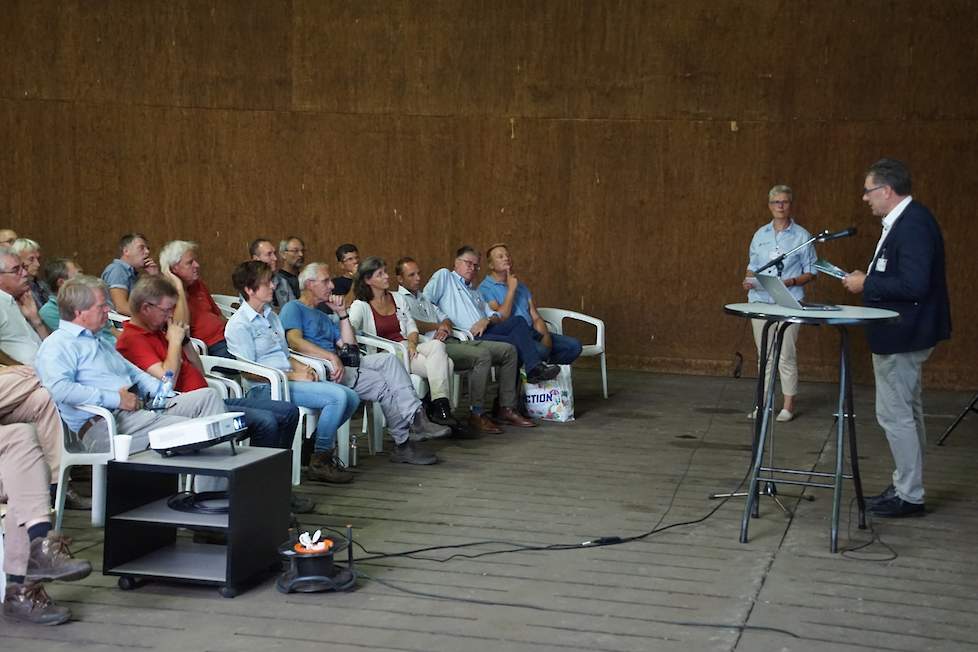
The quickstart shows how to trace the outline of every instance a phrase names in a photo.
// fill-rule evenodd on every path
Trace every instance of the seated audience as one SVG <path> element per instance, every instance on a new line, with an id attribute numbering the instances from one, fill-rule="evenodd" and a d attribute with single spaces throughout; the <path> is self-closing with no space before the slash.
<path id="1" fill-rule="evenodd" d="M 174 320 L 189 323 L 191 335 L 205 343 L 208 355 L 230 358 L 224 333 L 227 321 L 212 297 L 211 292 L 200 277 L 200 264 L 198 260 L 198 246 L 196 242 L 177 240 L 166 244 L 160 252 L 161 273 L 178 290 L 178 301 L 174 316 Z"/>
<path id="2" fill-rule="evenodd" d="M 203 366 L 187 335 L 187 325 L 172 318 L 178 299 L 177 289 L 165 277 L 144 277 L 136 283 L 130 296 L 130 305 L 133 311 L 132 319 L 125 323 L 116 348 L 126 359 L 156 378 L 162 379 L 167 371 L 173 372 L 175 391 L 188 392 L 208 387 Z M 250 398 L 233 398 L 223 400 L 227 411 L 243 411 L 248 426 L 247 433 L 252 446 L 286 449 L 291 448 L 299 418 L 298 409 L 288 402 Z M 311 512 L 314 506 L 310 500 L 293 495 L 292 504 L 293 513 Z"/>
<path id="3" fill-rule="evenodd" d="M 472 247 L 466 245 L 457 250 L 453 272 L 444 267 L 435 272 L 424 289 L 425 296 L 448 316 L 456 327 L 470 331 L 477 340 L 481 339 L 511 343 L 517 350 L 529 382 L 538 382 L 555 378 L 559 373 L 559 367 L 546 364 L 539 354 L 529 325 L 524 320 L 512 317 L 504 319 L 489 307 L 472 283 L 480 267 L 481 257 Z"/>
<path id="4" fill-rule="evenodd" d="M 395 269 L 400 287 L 397 292 L 403 299 L 408 312 L 415 321 L 417 327 L 431 338 L 445 342 L 446 352 L 453 362 L 456 370 L 469 370 L 470 414 L 468 425 L 471 430 L 479 433 L 496 434 L 503 432 L 482 410 L 492 367 L 498 367 L 498 398 L 500 406 L 499 418 L 506 422 L 519 427 L 532 427 L 536 425 L 532 420 L 525 418 L 516 411 L 516 390 L 518 383 L 518 358 L 516 350 L 511 344 L 487 340 L 462 341 L 451 335 L 454 325 L 449 317 L 422 293 L 422 277 L 419 265 L 413 259 L 405 257 L 397 262 Z M 442 403 L 433 402 L 433 408 L 450 414 L 450 407 L 446 401 Z"/>
<path id="5" fill-rule="evenodd" d="M 569 365 L 580 356 L 582 349 L 581 342 L 575 338 L 550 332 L 545 321 L 538 313 L 529 290 L 513 273 L 512 259 L 506 244 L 494 244 L 486 253 L 490 272 L 479 285 L 479 291 L 491 309 L 496 311 L 504 320 L 514 315 L 526 321 L 532 328 L 532 332 L 540 357 L 552 364 Z"/>
<path id="6" fill-rule="evenodd" d="M 345 367 L 337 353 L 337 344 L 356 347 L 356 338 L 341 296 L 331 294 L 333 288 L 326 263 L 311 263 L 299 276 L 302 292 L 299 299 L 286 305 L 281 312 L 280 317 L 290 347 L 299 353 L 328 361 L 332 367 L 332 379 L 353 389 L 361 400 L 379 401 L 396 446 L 394 457 L 398 461 L 408 462 L 408 456 L 432 455 L 408 444 L 410 431 L 413 425 L 420 439 L 450 435 L 451 429 L 446 427 L 438 428 L 427 422 L 420 400 L 414 390 L 410 377 L 403 364 L 397 357 L 385 352 L 362 356 L 356 368 Z M 338 316 L 339 326 L 315 307 L 324 302 L 328 303 Z"/>
<path id="7" fill-rule="evenodd" d="M 11 229 L 4 228 L 0 230 L 0 245 L 4 245 L 9 246 L 13 244 L 18 238 L 17 233 Z"/>
<path id="8" fill-rule="evenodd" d="M 131 451 L 142 451 L 149 447 L 148 430 L 182 422 L 187 419 L 224 413 L 225 409 L 217 393 L 207 388 L 172 396 L 165 410 L 142 410 L 144 398 L 154 396 L 160 384 L 158 379 L 142 371 L 101 340 L 97 334 L 108 321 L 109 306 L 105 282 L 91 276 L 79 275 L 63 284 L 57 297 L 61 318 L 60 327 L 42 343 L 35 360 L 35 368 L 44 386 L 50 393 L 68 427 L 79 435 L 88 450 L 105 450 L 109 447 L 107 426 L 102 419 L 77 408 L 83 404 L 93 404 L 110 410 L 114 415 L 119 431 L 133 436 Z"/>
<path id="9" fill-rule="evenodd" d="M 284 279 L 289 285 L 294 296 L 298 297 L 301 292 L 298 276 L 304 264 L 305 245 L 302 239 L 296 236 L 292 236 L 279 242 L 279 256 L 282 262 L 276 274 Z"/>
<path id="10" fill-rule="evenodd" d="M 344 302 L 348 307 L 354 299 L 353 292 L 353 281 L 360 263 L 360 256 L 356 245 L 350 243 L 346 243 L 339 246 L 336 250 L 335 254 L 341 270 L 340 276 L 332 278 L 335 294 L 346 297 Z"/>
<path id="11" fill-rule="evenodd" d="M 139 233 L 130 233 L 121 237 L 118 247 L 119 256 L 110 263 L 102 272 L 101 277 L 109 289 L 109 295 L 110 307 L 120 314 L 131 315 L 128 299 L 129 295 L 139 273 L 144 271 L 152 275 L 156 270 L 156 264 L 150 257 L 150 251 L 145 236 Z"/>
<path id="12" fill-rule="evenodd" d="M 84 272 L 76 262 L 67 258 L 56 258 L 44 264 L 44 279 L 53 292 L 47 303 L 40 309 L 39 314 L 46 327 L 52 332 L 58 328 L 60 320 L 60 315 L 57 302 L 57 292 L 64 282 Z M 109 346 L 115 347 L 118 332 L 110 321 L 98 334 Z"/>
<path id="13" fill-rule="evenodd" d="M 411 372 L 428 380 L 431 400 L 444 406 L 448 401 L 454 367 L 445 350 L 444 342 L 437 339 L 427 339 L 422 342 L 416 325 L 405 305 L 402 296 L 389 292 L 389 278 L 384 260 L 370 256 L 361 262 L 354 283 L 354 293 L 357 298 L 350 307 L 350 321 L 354 331 L 376 336 L 396 342 L 406 342 Z M 455 425 L 450 414 L 441 416 L 450 421 L 445 425 Z"/>
<path id="14" fill-rule="evenodd" d="M 288 302 L 296 299 L 296 295 L 285 278 L 278 274 L 279 268 L 279 261 L 274 244 L 269 239 L 259 238 L 250 243 L 249 250 L 252 260 L 264 262 L 273 271 L 273 278 L 274 290 L 271 303 L 272 308 L 277 312 Z"/>
<path id="15" fill-rule="evenodd" d="M 28 274 L 29 288 L 33 299 L 38 309 L 45 304 L 51 293 L 39 276 L 41 268 L 41 249 L 38 243 L 30 239 L 19 238 L 10 247 L 12 252 L 19 257 Z"/>
<path id="16" fill-rule="evenodd" d="M 347 483 L 353 480 L 353 474 L 340 467 L 335 457 L 335 438 L 338 427 L 350 418 L 359 405 L 359 399 L 354 391 L 338 383 L 319 378 L 312 368 L 290 356 L 284 330 L 278 316 L 270 307 L 274 290 L 273 270 L 264 262 L 255 260 L 239 264 L 232 274 L 232 284 L 245 301 L 228 322 L 225 333 L 229 351 L 237 358 L 277 369 L 285 373 L 289 383 L 291 401 L 298 406 L 322 410 L 317 425 L 313 454 L 309 466 L 309 479 L 330 483 Z M 248 391 L 249 397 L 270 398 L 271 392 L 268 383 L 257 382 Z"/>
<path id="17" fill-rule="evenodd" d="M 0 426 L 0 499 L 9 505 L 4 527 L 4 570 L 7 574 L 7 584 L 4 597 L 3 616 L 8 621 L 48 625 L 58 625 L 71 619 L 69 608 L 55 604 L 43 588 L 42 582 L 56 580 L 70 581 L 83 579 L 91 573 L 90 562 L 72 558 L 63 535 L 52 530 L 50 519 L 51 506 L 48 488 L 50 480 L 49 470 L 32 426 L 28 421 Z"/>
<path id="18" fill-rule="evenodd" d="M 49 331 L 41 319 L 35 302 L 30 292 L 27 270 L 20 258 L 8 247 L 0 245 L 0 365 L 32 364 L 42 339 L 48 336 Z"/>

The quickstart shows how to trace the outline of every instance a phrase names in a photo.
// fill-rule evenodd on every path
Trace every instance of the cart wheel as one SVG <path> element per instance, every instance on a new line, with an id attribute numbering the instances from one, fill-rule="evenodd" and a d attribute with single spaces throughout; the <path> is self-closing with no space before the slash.
<path id="1" fill-rule="evenodd" d="M 226 585 L 220 587 L 219 590 L 220 595 L 225 598 L 233 598 L 237 595 L 237 591 L 231 586 Z"/>
<path id="2" fill-rule="evenodd" d="M 121 590 L 128 591 L 136 589 L 140 585 L 135 578 L 127 576 L 121 576 L 118 581 L 118 585 Z"/>

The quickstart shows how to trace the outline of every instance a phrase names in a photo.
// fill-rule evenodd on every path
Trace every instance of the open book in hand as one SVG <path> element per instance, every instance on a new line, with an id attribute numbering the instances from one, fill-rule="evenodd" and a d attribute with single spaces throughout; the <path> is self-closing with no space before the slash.
<path id="1" fill-rule="evenodd" d="M 819 259 L 814 263 L 814 267 L 818 270 L 831 276 L 841 279 L 848 274 L 848 272 L 824 259 Z"/>

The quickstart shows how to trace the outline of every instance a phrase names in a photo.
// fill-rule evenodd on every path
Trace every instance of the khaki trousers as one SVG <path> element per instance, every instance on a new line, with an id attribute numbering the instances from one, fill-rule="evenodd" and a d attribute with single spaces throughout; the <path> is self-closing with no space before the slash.
<path id="1" fill-rule="evenodd" d="M 9 425 L 19 423 L 30 423 L 35 425 L 37 440 L 52 477 L 56 481 L 59 476 L 63 429 L 59 413 L 48 391 L 42 387 L 32 367 L 26 366 L 0 367 L 0 425 Z"/>
<path id="2" fill-rule="evenodd" d="M 36 437 L 34 427 L 29 424 L 0 425 L 0 502 L 6 500 L 9 510 L 5 520 L 4 549 L 4 572 L 14 575 L 25 575 L 29 559 L 30 547 L 26 524 L 48 520 L 50 511 L 49 470 Z"/>

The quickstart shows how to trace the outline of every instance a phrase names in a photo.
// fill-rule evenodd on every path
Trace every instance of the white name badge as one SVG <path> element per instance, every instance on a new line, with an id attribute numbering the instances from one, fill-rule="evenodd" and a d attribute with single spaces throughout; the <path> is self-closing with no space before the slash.
<path id="1" fill-rule="evenodd" d="M 885 272 L 887 264 L 887 258 L 878 258 L 875 267 L 877 272 Z"/>

